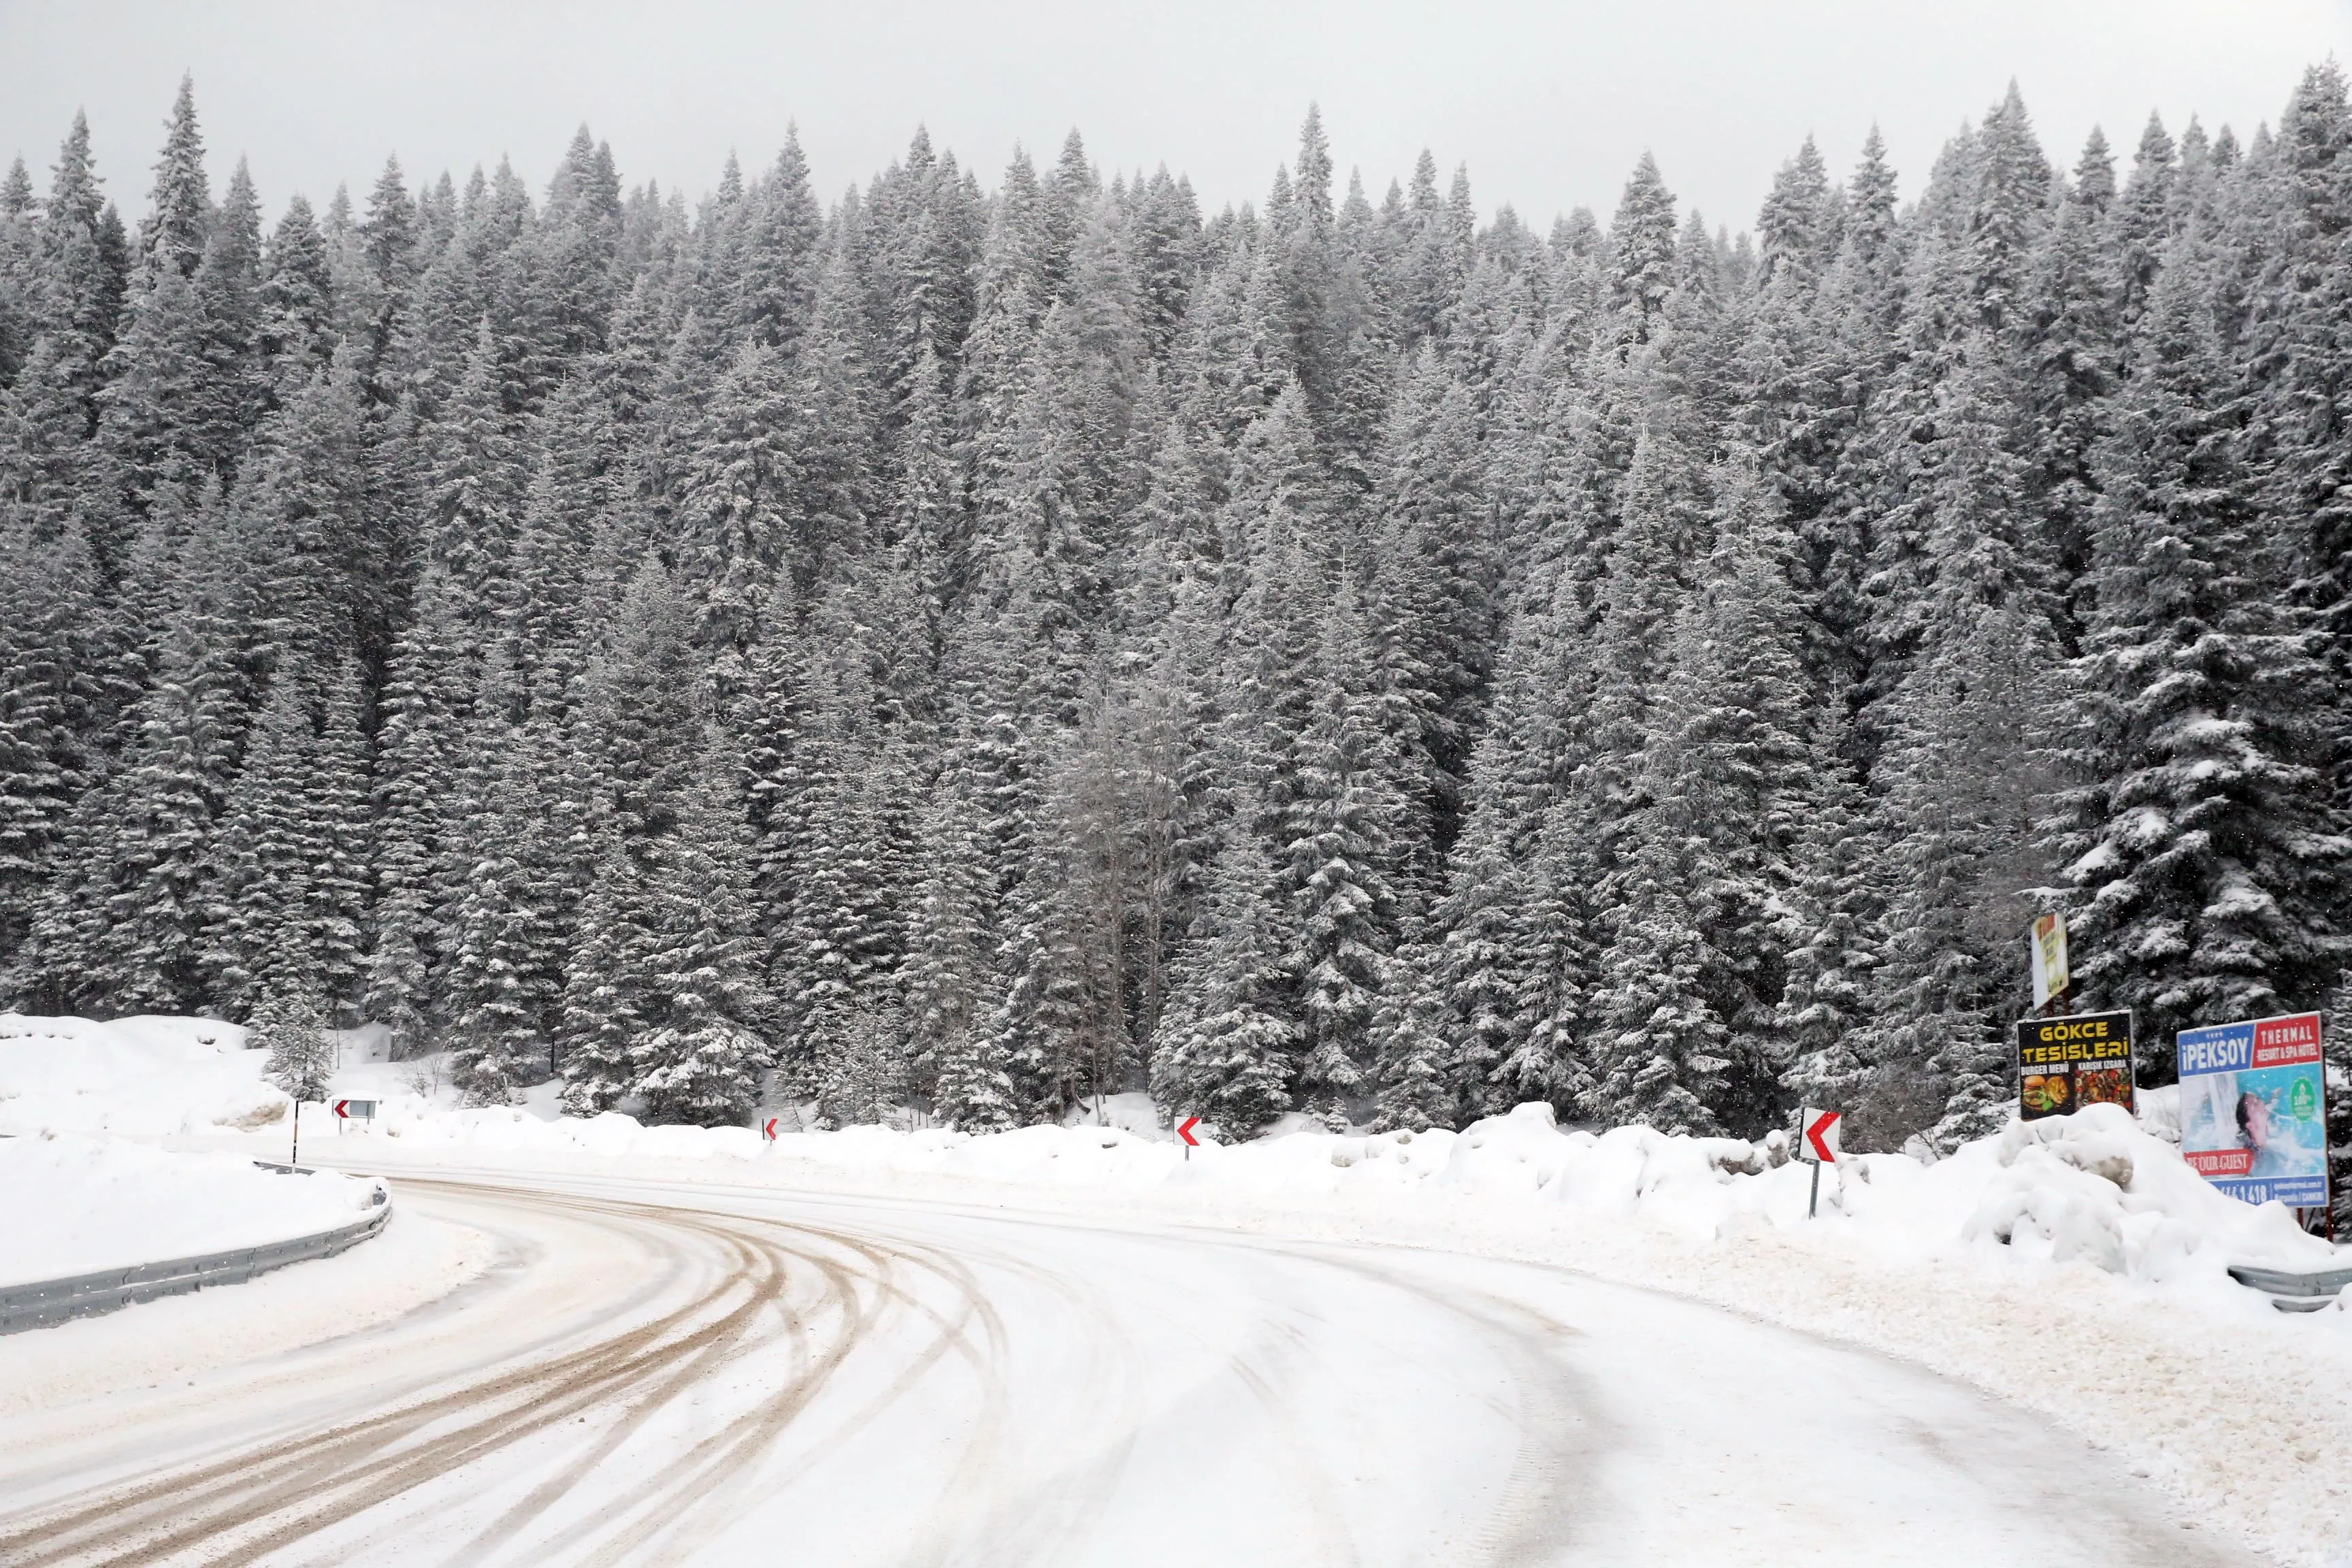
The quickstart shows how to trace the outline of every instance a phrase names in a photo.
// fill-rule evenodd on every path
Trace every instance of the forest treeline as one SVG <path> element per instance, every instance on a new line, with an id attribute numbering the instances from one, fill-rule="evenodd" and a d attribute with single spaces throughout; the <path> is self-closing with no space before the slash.
<path id="1" fill-rule="evenodd" d="M 570 1105 L 719 1122 L 787 1093 L 846 1121 L 910 1100 L 969 1129 L 1048 1119 L 1128 1087 L 1241 1135 L 1290 1111 L 1422 1128 L 1541 1099 L 1578 1120 L 1754 1133 L 1802 1100 L 1848 1107 L 1865 1139 L 1951 1145 L 2005 1114 L 2031 914 L 2067 912 L 2081 1005 L 2135 1007 L 2152 1082 L 2179 1026 L 2326 1004 L 2346 956 L 2352 502 L 2352 108 L 2329 65 L 2248 140 L 2151 121 L 2122 158 L 2095 132 L 2068 167 L 2045 153 L 2014 90 L 1949 142 L 1907 198 L 1874 134 L 1843 174 L 1809 141 L 1782 164 L 1750 234 L 1707 227 L 1644 156 L 1606 224 L 1580 209 L 1539 232 L 1423 158 L 1377 201 L 1336 165 L 1314 113 L 1263 203 L 1206 215 L 1183 179 L 1097 170 L 1075 132 L 1048 167 L 1017 155 L 991 190 L 920 133 L 889 169 L 824 205 L 795 142 L 696 204 L 623 179 L 584 129 L 542 193 L 507 168 L 266 210 L 242 163 L 216 195 L 185 86 L 135 223 L 107 199 L 78 120 L 40 191 L 20 159 L 0 184 L 0 953 L 19 1007 L 382 1022 L 488 1101 L 553 1074 Z"/>

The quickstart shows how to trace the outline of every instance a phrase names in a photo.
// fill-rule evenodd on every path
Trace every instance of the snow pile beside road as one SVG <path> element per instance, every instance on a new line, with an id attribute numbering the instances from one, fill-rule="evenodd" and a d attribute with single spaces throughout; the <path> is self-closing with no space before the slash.
<path id="1" fill-rule="evenodd" d="M 2151 1285 L 2227 1285 L 2230 1263 L 2314 1269 L 2343 1261 L 2336 1249 L 2304 1233 L 2279 1205 L 2252 1208 L 2218 1193 L 2189 1166 L 2173 1145 L 2140 1129 L 2122 1108 L 2101 1104 L 2070 1116 L 2011 1126 L 1931 1165 L 1901 1154 L 1857 1154 L 1822 1173 L 1822 1214 L 1842 1223 L 1835 1233 L 1894 1258 L 1918 1258 L 1953 1248 L 2005 1248 L 2020 1261 L 2085 1264 Z M 1735 1140 L 1670 1137 L 1642 1128 L 1560 1133 L 1539 1105 L 1468 1129 L 1428 1184 L 1486 1195 L 1535 1194 L 1600 1217 L 1643 1217 L 1696 1238 L 1734 1239 L 1754 1225 L 1786 1230 L 1805 1225 L 1811 1168 L 1781 1161 L 1777 1147 Z"/>
<path id="2" fill-rule="evenodd" d="M 246 1159 L 227 1154 L 168 1152 L 141 1144 L 62 1134 L 0 1139 L 0 1285 L 19 1284 L 268 1244 L 323 1232 L 352 1222 L 373 1211 L 377 1183 L 329 1173 L 282 1174 L 260 1169 Z"/>
<path id="3" fill-rule="evenodd" d="M 1964 1239 L 2013 1246 L 2024 1256 L 2087 1262 L 2105 1271 L 2155 1283 L 2217 1282 L 2230 1262 L 2293 1270 L 2346 1266 L 2339 1250 L 2303 1232 L 2289 1211 L 2276 1203 L 2253 1207 L 2219 1193 L 2186 1163 L 2175 1146 L 2140 1131 L 2120 1107 L 2096 1104 L 2071 1116 L 2011 1125 L 1998 1137 L 1970 1146 L 1927 1173 L 1948 1172 L 1951 1186 L 1974 1192 L 1977 1202 L 1959 1231 Z"/>
<path id="4" fill-rule="evenodd" d="M 265 1079 L 266 1053 L 247 1048 L 245 1027 L 209 1019 L 151 1015 L 107 1022 L 0 1013 L 0 1135 L 60 1131 L 156 1137 L 222 1128 L 244 1131 L 285 1124 L 291 1101 Z M 335 1033 L 341 1063 L 330 1077 L 330 1097 L 373 1099 L 404 1096 L 418 1110 L 457 1102 L 456 1091 L 441 1082 L 434 1063 L 391 1063 L 387 1030 L 370 1026 Z"/>
<path id="5" fill-rule="evenodd" d="M 1600 1222 L 1642 1221 L 1690 1240 L 1721 1239 L 1804 1226 L 1810 1168 L 1788 1161 L 1779 1137 L 1761 1142 L 1669 1136 L 1634 1126 L 1599 1133 L 1558 1129 L 1547 1106 L 1530 1104 L 1459 1132 L 1332 1134 L 1288 1118 L 1270 1137 L 1185 1152 L 1140 1094 L 1113 1097 L 1107 1126 L 1031 1127 L 987 1136 L 866 1126 L 829 1132 L 788 1132 L 769 1145 L 751 1129 L 642 1125 L 625 1114 L 551 1118 L 551 1106 L 457 1110 L 411 1068 L 362 1060 L 339 1072 L 336 1091 L 382 1101 L 372 1143 L 320 1142 L 319 1153 L 464 1158 L 588 1169 L 645 1160 L 760 1168 L 764 1178 L 820 1170 L 847 1179 L 934 1177 L 1087 1193 L 1192 1192 L 1286 1208 L 1323 1202 L 1377 1206 L 1391 1197 L 1457 1195 L 1485 1205 L 1550 1205 Z M 2323 1268 L 2340 1255 L 2298 1231 L 2282 1208 L 2252 1209 L 2211 1190 L 2167 1142 L 2114 1107 L 2095 1106 L 2074 1115 L 2018 1125 L 1931 1165 L 1897 1154 L 1856 1155 L 1824 1177 L 1822 1205 L 1841 1245 L 1903 1259 L 1965 1250 L 2026 1263 L 2080 1264 L 2152 1287 L 2247 1293 L 2226 1279 L 2228 1264 Z M 282 1128 L 286 1098 L 261 1079 L 263 1062 L 236 1026 L 193 1018 L 143 1017 L 109 1023 L 0 1015 L 0 1132 L 65 1131 L 152 1137 Z M 355 1036 L 350 1056 L 381 1056 L 381 1040 Z"/>
<path id="6" fill-rule="evenodd" d="M 812 1167 L 847 1176 L 925 1176 L 1100 1192 L 1164 1188 L 1229 1194 L 1282 1206 L 1322 1199 L 1420 1194 L 1561 1205 L 1593 1220 L 1642 1220 L 1692 1239 L 1734 1239 L 1754 1226 L 1784 1230 L 1806 1224 L 1811 1167 L 1787 1161 L 1779 1142 L 1671 1136 L 1636 1126 L 1598 1133 L 1558 1129 L 1548 1106 L 1529 1105 L 1462 1131 L 1347 1135 L 1304 1131 L 1185 1153 L 1166 1137 L 1114 1127 L 1034 1127 L 978 1137 L 939 1129 L 905 1133 L 877 1126 L 783 1135 L 768 1146 L 751 1130 L 643 1126 L 620 1113 L 549 1121 L 517 1108 L 451 1111 L 398 1100 L 388 1104 L 379 1130 L 400 1156 L 447 1150 L 498 1162 L 555 1160 L 571 1167 L 649 1159 Z M 2072 1116 L 2019 1124 L 1931 1165 L 1901 1154 L 1855 1155 L 1823 1176 L 1822 1213 L 1849 1244 L 1908 1259 L 1956 1249 L 1993 1250 L 2030 1263 L 2081 1263 L 2151 1286 L 2239 1289 L 2225 1275 L 2231 1263 L 2285 1268 L 2325 1268 L 2341 1255 L 2301 1231 L 2283 1207 L 2251 1208 L 2211 1189 L 2168 1142 L 2141 1130 L 2121 1108 L 2096 1105 Z"/>
<path id="7" fill-rule="evenodd" d="M 246 1050 L 243 1027 L 194 1017 L 142 1016 L 103 1023 L 74 1017 L 37 1017 L 0 1013 L 0 1133 L 25 1134 L 48 1131 L 156 1136 L 222 1126 L 250 1129 L 283 1120 L 289 1101 L 263 1080 L 264 1053 Z"/>

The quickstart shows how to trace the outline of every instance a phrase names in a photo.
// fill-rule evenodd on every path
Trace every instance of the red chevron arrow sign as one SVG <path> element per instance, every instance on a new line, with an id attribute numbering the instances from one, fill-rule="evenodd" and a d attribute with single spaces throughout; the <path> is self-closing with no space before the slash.
<path id="1" fill-rule="evenodd" d="M 1808 1110 L 1804 1111 L 1801 1126 L 1803 1147 L 1801 1157 L 1822 1163 L 1836 1163 L 1840 1157 L 1838 1124 L 1842 1114 L 1832 1110 Z"/>
<path id="2" fill-rule="evenodd" d="M 772 1142 L 777 1139 L 778 1118 L 769 1118 L 762 1126 L 762 1136 L 765 1141 Z"/>
<path id="3" fill-rule="evenodd" d="M 1194 1137 L 1192 1130 L 1199 1124 L 1201 1118 L 1197 1116 L 1192 1116 L 1184 1120 L 1176 1129 L 1178 1136 L 1189 1148 L 1198 1146 L 1200 1141 Z"/>

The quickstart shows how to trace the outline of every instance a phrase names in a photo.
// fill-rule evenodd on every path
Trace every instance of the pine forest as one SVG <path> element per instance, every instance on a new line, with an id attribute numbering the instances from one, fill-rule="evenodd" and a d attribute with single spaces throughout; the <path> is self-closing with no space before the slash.
<path id="1" fill-rule="evenodd" d="M 2144 1082 L 2166 1083 L 2179 1027 L 2331 1004 L 2352 932 L 2352 107 L 2331 64 L 2250 134 L 2159 122 L 2053 157 L 2013 88 L 1917 172 L 1892 168 L 1882 145 L 1790 151 L 1746 233 L 1686 212 L 1646 156 L 1611 211 L 1532 226 L 1427 155 L 1386 188 L 1341 173 L 1313 110 L 1261 203 L 1207 213 L 1182 177 L 1096 167 L 1079 136 L 987 182 L 919 132 L 887 171 L 824 200 L 794 141 L 695 200 L 640 184 L 583 128 L 542 191 L 499 167 L 413 181 L 394 161 L 360 196 L 262 193 L 242 164 L 215 190 L 193 90 L 183 85 L 143 197 L 110 199 L 78 119 L 42 182 L 20 159 L 0 183 L 0 993 L 26 1012 L 201 1014 L 271 1029 L 379 1023 L 487 1104 L 554 1079 L 567 1107 L 715 1125 L 796 1102 L 839 1126 L 917 1109 L 971 1131 L 1063 1120 L 1132 1089 L 1238 1139 L 1290 1116 L 1420 1130 L 1542 1100 L 1577 1122 L 1753 1136 L 1807 1103 L 1846 1108 L 1853 1147 L 1948 1149 L 2008 1117 L 2032 916 L 2066 914 L 2081 1006 L 2137 1009 Z M 2352 1163 L 2352 1092 L 2336 1093 L 2336 1161 Z"/>

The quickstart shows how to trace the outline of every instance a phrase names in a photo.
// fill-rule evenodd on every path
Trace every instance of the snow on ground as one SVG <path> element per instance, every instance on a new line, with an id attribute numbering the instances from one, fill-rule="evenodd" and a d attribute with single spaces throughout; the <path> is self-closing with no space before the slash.
<path id="1" fill-rule="evenodd" d="M 157 1135 L 223 1125 L 249 1129 L 281 1120 L 286 1114 L 287 1098 L 261 1079 L 262 1053 L 245 1051 L 243 1028 L 209 1020 L 142 1016 L 102 1024 L 74 1017 L 47 1018 L 0 1013 L 0 1134 L 55 1131 Z"/>
<path id="2" fill-rule="evenodd" d="M 1139 1131 L 1133 1104 L 1116 1104 L 1109 1126 L 1032 1127 L 979 1138 L 939 1128 L 905 1133 L 880 1127 L 783 1134 L 770 1147 L 752 1129 L 645 1126 L 622 1114 L 548 1120 L 533 1107 L 460 1110 L 395 1099 L 371 1133 L 396 1158 L 431 1151 L 511 1163 L 511 1157 L 761 1162 L 863 1175 L 927 1175 L 1076 1188 L 1215 1191 L 1280 1202 L 1365 1192 L 1534 1199 L 1604 1219 L 1640 1216 L 1692 1237 L 1728 1237 L 1753 1225 L 1782 1229 L 1804 1224 L 1811 1167 L 1787 1161 L 1774 1142 L 1671 1137 L 1635 1126 L 1601 1133 L 1558 1129 L 1547 1106 L 1529 1105 L 1467 1130 L 1342 1136 L 1298 1131 L 1236 1145 L 1206 1144 L 1190 1154 L 1164 1130 Z M 1932 1165 L 1898 1154 L 1856 1154 L 1824 1177 L 1823 1214 L 1891 1256 L 1925 1256 L 1960 1242 L 2008 1248 L 2015 1260 L 2079 1261 L 2144 1284 L 2214 1289 L 2232 1303 L 2254 1299 L 2225 1276 L 2233 1262 L 2291 1269 L 2347 1266 L 2352 1255 L 2303 1234 L 2283 1207 L 2252 1208 L 2217 1193 L 2181 1161 L 2176 1146 L 2144 1130 L 2118 1108 L 2093 1107 L 2077 1115 L 2011 1128 Z"/>
<path id="3" fill-rule="evenodd" d="M 2230 1263 L 2310 1268 L 2352 1264 L 2352 1254 L 2301 1235 L 2282 1209 L 2254 1210 L 2212 1192 L 2168 1143 L 2160 1095 L 2143 1125 L 2113 1106 L 2010 1130 L 1931 1165 L 1900 1155 L 1860 1155 L 1823 1178 L 1821 1219 L 1805 1218 L 1808 1167 L 1784 1162 L 1778 1147 L 1621 1129 L 1601 1134 L 1560 1130 L 1534 1105 L 1456 1133 L 1339 1135 L 1294 1128 L 1266 1140 L 1184 1152 L 1139 1096 L 1115 1097 L 1100 1125 L 1031 1128 L 987 1137 L 871 1127 L 786 1135 L 769 1146 L 752 1130 L 644 1127 L 625 1115 L 550 1119 L 552 1104 L 460 1110 L 427 1070 L 376 1061 L 346 1068 L 338 1093 L 374 1092 L 385 1113 L 372 1129 L 316 1145 L 320 1158 L 373 1171 L 448 1167 L 593 1173 L 690 1183 L 879 1192 L 1115 1216 L 1134 1215 L 1293 1236 L 1396 1242 L 1560 1266 L 1654 1288 L 1906 1358 L 2047 1415 L 2124 1458 L 2180 1500 L 2189 1516 L 2236 1530 L 2288 1562 L 2352 1565 L 2352 1310 L 2287 1316 L 2226 1276 Z M 104 1026 L 23 1020 L 52 1030 L 53 1054 L 92 1053 L 79 1067 L 46 1066 L 42 1080 L 89 1084 L 79 1098 L 19 1089 L 11 1057 L 0 1053 L 0 1114 L 23 1125 L 28 1105 L 77 1105 L 114 1079 L 121 1124 L 189 1146 L 265 1152 L 283 1133 L 242 1131 L 215 1079 L 165 1070 L 202 1025 L 162 1019 Z M 168 1100 L 183 1082 L 205 1097 L 201 1111 Z"/>
<path id="4" fill-rule="evenodd" d="M 271 1271 L 238 1285 L 157 1300 L 104 1315 L 0 1337 L 0 1419 L 182 1382 L 360 1333 L 446 1298 L 492 1265 L 497 1243 L 480 1231 L 425 1218 L 398 1205 L 379 1237 L 341 1254 Z"/>
<path id="5" fill-rule="evenodd" d="M 1810 1168 L 1744 1142 L 1667 1137 L 1641 1128 L 1564 1132 L 1534 1105 L 1460 1131 L 1344 1136 L 1307 1131 L 1184 1153 L 1167 1133 L 1107 1126 L 1031 1128 L 986 1137 L 865 1127 L 761 1142 L 749 1129 L 646 1128 L 621 1115 L 546 1121 L 520 1108 L 457 1111 L 401 1103 L 347 1158 L 370 1170 L 449 1167 L 598 1173 L 701 1184 L 874 1192 L 1120 1217 L 1148 1216 L 1289 1236 L 1392 1242 L 1559 1266 L 1673 1293 L 1907 1359 L 2048 1415 L 2122 1458 L 2179 1500 L 2187 1518 L 2235 1531 L 2291 1563 L 2352 1563 L 2352 1311 L 2287 1315 L 2227 1277 L 2232 1262 L 2303 1269 L 2352 1265 L 2352 1254 L 2303 1235 L 2282 1208 L 2252 1209 L 2212 1191 L 2166 1142 L 2113 1106 L 2010 1130 L 1931 1165 L 1900 1155 L 1862 1155 L 1823 1177 L 1821 1219 L 1805 1218 Z"/>
<path id="6" fill-rule="evenodd" d="M 280 1173 L 258 1168 L 249 1159 L 228 1153 L 171 1152 L 134 1143 L 65 1133 L 0 1139 L 0 1189 L 9 1199 L 0 1210 L 0 1284 L 18 1284 L 261 1245 L 324 1232 L 363 1218 L 375 1205 L 377 1183 L 330 1173 Z"/>
<path id="7" fill-rule="evenodd" d="M 69 1131 L 150 1137 L 222 1127 L 248 1131 L 287 1122 L 290 1101 L 264 1078 L 265 1053 L 247 1048 L 244 1027 L 208 1019 L 146 1016 L 108 1022 L 0 1013 L 0 1134 Z M 392 1064 L 386 1058 L 386 1031 L 373 1027 L 337 1033 L 343 1063 L 331 1079 L 333 1094 L 366 1097 L 399 1095 L 455 1104 L 430 1064 Z"/>
<path id="8" fill-rule="evenodd" d="M 0 1015 L 0 1283 L 22 1283 L 277 1242 L 347 1225 L 373 1206 L 373 1184 L 331 1174 L 278 1174 L 232 1154 L 173 1153 L 121 1140 L 124 1137 L 285 1126 L 289 1101 L 262 1079 L 263 1054 L 245 1049 L 243 1029 L 207 1020 L 143 1016 L 110 1023 Z M 282 1159 L 290 1145 L 274 1138 L 269 1152 Z M 354 1036 L 357 1055 L 371 1037 Z M 314 1133 L 331 1131 L 322 1116 Z"/>

